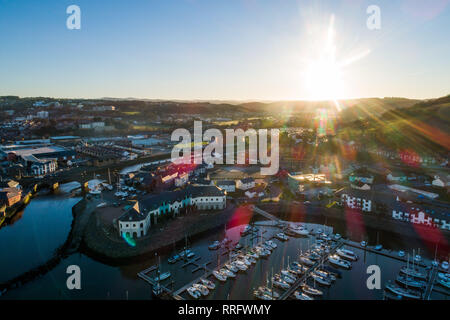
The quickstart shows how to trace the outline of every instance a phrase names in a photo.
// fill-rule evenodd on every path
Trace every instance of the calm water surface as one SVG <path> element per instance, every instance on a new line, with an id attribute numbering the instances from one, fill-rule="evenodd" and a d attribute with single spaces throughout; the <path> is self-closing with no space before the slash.
<path id="1" fill-rule="evenodd" d="M 119 266 L 111 266 L 95 260 L 83 254 L 75 254 L 65 259 L 49 273 L 6 294 L 2 299 L 151 299 L 151 286 L 136 276 L 138 272 L 160 262 L 161 271 L 171 271 L 172 277 L 162 283 L 167 287 L 177 289 L 204 274 L 203 270 L 193 271 L 194 265 L 182 267 L 183 262 L 168 264 L 167 259 L 169 255 L 151 258 L 146 261 Z M 34 199 L 15 223 L 0 229 L 1 269 L 1 277 L 3 281 L 26 271 L 51 257 L 55 249 L 64 242 L 69 232 L 72 219 L 71 207 L 80 199 L 63 196 L 47 196 Z M 305 238 L 291 238 L 286 242 L 275 240 L 278 246 L 267 259 L 261 259 L 245 273 L 239 273 L 235 279 L 230 279 L 224 284 L 216 282 L 216 289 L 206 298 L 211 299 L 253 299 L 252 293 L 254 289 L 265 283 L 268 276 L 277 272 L 290 261 L 296 259 L 300 250 L 305 250 L 314 243 L 315 238 L 311 236 Z M 324 292 L 324 299 L 383 299 L 383 290 L 368 290 L 366 284 L 366 267 L 373 264 L 379 265 L 381 269 L 382 289 L 386 281 L 394 279 L 403 263 L 395 259 L 367 252 L 359 248 L 347 247 L 359 256 L 358 261 L 354 262 L 351 270 L 341 270 L 343 277 L 339 279 L 329 288 L 320 287 Z M 212 251 L 207 248 L 214 240 L 222 240 L 225 236 L 244 245 L 254 245 L 261 237 L 268 238 L 280 231 L 267 221 L 259 221 L 254 223 L 260 230 L 259 235 L 241 237 L 240 232 L 246 225 L 230 226 L 227 230 L 213 232 L 190 243 L 191 249 L 201 258 L 198 263 L 213 268 L 227 260 L 227 255 L 223 255 L 224 250 Z M 409 251 L 405 248 L 419 248 L 423 257 L 433 258 L 434 252 L 430 252 L 419 240 L 409 240 L 393 235 L 383 234 L 368 230 L 367 235 L 370 244 L 375 244 L 377 237 L 386 249 Z M 66 286 L 66 268 L 70 265 L 77 265 L 81 267 L 82 290 L 68 290 Z M 336 223 L 333 232 L 345 233 L 345 226 Z M 448 299 L 448 295 L 435 292 L 431 297 L 437 299 Z M 308 228 L 325 228 L 316 224 L 308 224 Z M 178 246 L 170 255 L 183 249 Z M 184 293 L 183 297 L 188 298 Z"/>

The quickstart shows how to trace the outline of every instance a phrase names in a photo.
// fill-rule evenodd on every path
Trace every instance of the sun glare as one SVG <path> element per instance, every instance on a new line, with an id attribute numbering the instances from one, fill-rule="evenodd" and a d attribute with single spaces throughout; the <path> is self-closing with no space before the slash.
<path id="1" fill-rule="evenodd" d="M 307 96 L 309 100 L 335 100 L 347 98 L 346 86 L 343 69 L 355 61 L 360 59 L 370 53 L 369 49 L 352 57 L 345 59 L 341 62 L 336 59 L 336 48 L 334 22 L 334 16 L 332 15 L 327 29 L 324 33 L 318 34 L 313 34 L 310 52 L 314 54 L 306 59 L 303 71 L 303 79 Z M 323 37 L 324 41 L 315 41 Z"/>

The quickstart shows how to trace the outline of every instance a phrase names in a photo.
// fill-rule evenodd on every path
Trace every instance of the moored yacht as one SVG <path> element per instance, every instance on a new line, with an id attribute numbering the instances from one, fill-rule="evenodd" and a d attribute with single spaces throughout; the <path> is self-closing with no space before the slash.
<path id="1" fill-rule="evenodd" d="M 308 284 L 303 284 L 302 287 L 303 292 L 309 295 L 318 296 L 322 296 L 323 294 L 323 292 L 322 291 L 307 285 Z"/>
<path id="2" fill-rule="evenodd" d="M 400 270 L 400 272 L 408 276 L 421 279 L 426 279 L 426 274 L 421 272 L 416 269 L 414 269 L 410 267 L 403 266 Z"/>
<path id="3" fill-rule="evenodd" d="M 272 300 L 272 297 L 266 294 L 262 291 L 258 289 L 259 290 L 255 290 L 254 293 L 253 293 L 256 298 L 260 300 Z"/>
<path id="4" fill-rule="evenodd" d="M 215 289 L 215 285 L 214 282 L 210 281 L 211 280 L 203 279 L 204 278 L 200 279 L 201 283 L 207 287 L 207 288 L 211 290 Z"/>
<path id="5" fill-rule="evenodd" d="M 235 273 L 239 271 L 239 268 L 233 263 L 228 263 L 224 265 L 224 267 L 231 271 Z"/>
<path id="6" fill-rule="evenodd" d="M 298 300 L 314 300 L 313 298 L 300 291 L 295 291 L 294 293 L 294 297 Z"/>
<path id="7" fill-rule="evenodd" d="M 197 288 L 193 287 L 189 287 L 188 289 L 187 287 L 187 291 L 190 296 L 195 299 L 197 299 L 201 297 L 201 293 Z"/>
<path id="8" fill-rule="evenodd" d="M 294 282 L 291 283 L 294 283 L 296 279 L 296 275 L 291 273 L 289 270 L 281 270 L 281 274 L 283 278 L 288 278 Z"/>
<path id="9" fill-rule="evenodd" d="M 241 271 L 245 271 L 249 268 L 248 267 L 246 264 L 239 260 L 234 260 L 236 261 L 233 261 L 232 265 L 237 269 L 236 271 L 232 270 L 230 270 L 234 272 Z"/>
<path id="10" fill-rule="evenodd" d="M 361 241 L 360 244 L 361 247 L 366 247 L 367 246 L 367 242 L 365 241 Z"/>
<path id="11" fill-rule="evenodd" d="M 332 265 L 340 267 L 346 269 L 350 269 L 351 267 L 351 263 L 345 260 L 341 259 L 340 259 L 338 255 L 331 255 L 328 260 Z"/>
<path id="12" fill-rule="evenodd" d="M 317 270 L 316 268 L 315 273 L 326 279 L 331 280 L 329 281 L 334 281 L 336 280 L 336 276 L 324 270 L 318 269 Z"/>
<path id="13" fill-rule="evenodd" d="M 169 258 L 168 259 L 168 263 L 172 264 L 176 262 L 180 259 L 180 256 L 177 254 L 175 254 L 175 255 Z"/>
<path id="14" fill-rule="evenodd" d="M 278 233 L 274 236 L 277 238 L 282 241 L 287 241 L 289 239 L 287 235 L 282 232 Z"/>
<path id="15" fill-rule="evenodd" d="M 197 283 L 198 284 L 193 284 L 193 287 L 198 290 L 200 291 L 203 296 L 207 296 L 209 294 L 209 290 L 208 289 L 205 285 Z"/>
<path id="16" fill-rule="evenodd" d="M 448 279 L 442 278 L 438 278 L 437 281 L 438 284 L 448 289 L 450 289 L 450 279 L 446 278 Z"/>
<path id="17" fill-rule="evenodd" d="M 157 275 L 154 279 L 155 282 L 162 281 L 170 277 L 171 275 L 171 274 L 168 270 L 168 272 L 163 273 L 158 276 Z"/>
<path id="18" fill-rule="evenodd" d="M 227 277 L 234 278 L 236 277 L 236 274 L 229 270 L 225 268 L 221 268 L 223 269 L 219 269 L 221 270 L 219 271 Z"/>
<path id="19" fill-rule="evenodd" d="M 411 277 L 403 276 L 399 275 L 396 279 L 396 282 L 406 287 L 408 287 L 420 289 L 424 288 L 426 286 L 425 282 L 417 280 Z"/>
<path id="20" fill-rule="evenodd" d="M 316 282 L 322 285 L 329 286 L 331 285 L 331 281 L 330 281 L 325 278 L 324 278 L 315 272 L 313 272 L 312 271 L 311 276 L 314 280 Z"/>
<path id="21" fill-rule="evenodd" d="M 227 278 L 227 276 L 222 273 L 222 272 L 214 270 L 213 273 L 214 277 L 218 280 L 222 282 L 225 282 Z"/>
<path id="22" fill-rule="evenodd" d="M 273 248 L 271 249 L 273 249 L 277 248 L 277 244 L 271 240 L 267 240 L 265 243 L 267 245 L 271 247 Z"/>
<path id="23" fill-rule="evenodd" d="M 417 300 L 421 299 L 421 295 L 418 293 L 414 291 L 404 288 L 397 286 L 391 283 L 388 283 L 385 288 L 386 290 L 390 291 L 395 294 L 409 299 L 417 299 Z"/>
<path id="24" fill-rule="evenodd" d="M 300 263 L 301 263 L 308 266 L 311 266 L 315 263 L 307 257 L 303 256 L 300 256 L 299 259 Z"/>
<path id="25" fill-rule="evenodd" d="M 271 289 L 266 286 L 262 286 L 257 289 L 259 290 L 265 294 L 276 299 L 280 297 L 280 295 L 272 289 Z"/>
<path id="26" fill-rule="evenodd" d="M 278 275 L 274 275 L 272 279 L 272 282 L 274 286 L 284 289 L 289 289 L 290 285 Z"/>
<path id="27" fill-rule="evenodd" d="M 339 256 L 345 259 L 353 261 L 356 261 L 358 257 L 357 256 L 354 252 L 343 248 L 339 248 L 341 249 L 337 249 L 336 252 Z"/>

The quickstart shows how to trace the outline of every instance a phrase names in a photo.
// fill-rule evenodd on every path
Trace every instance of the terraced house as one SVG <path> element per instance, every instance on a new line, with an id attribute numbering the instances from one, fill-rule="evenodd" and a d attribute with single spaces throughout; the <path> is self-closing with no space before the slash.
<path id="1" fill-rule="evenodd" d="M 139 238 L 147 235 L 148 230 L 152 224 L 156 224 L 160 217 L 177 215 L 182 212 L 188 212 L 193 209 L 204 210 L 221 210 L 226 208 L 226 191 L 222 190 L 215 186 L 193 186 L 189 185 L 184 189 L 171 192 L 164 192 L 160 194 L 147 196 L 138 201 L 135 205 L 124 213 L 118 220 L 119 232 L 121 237 L 126 237 Z"/>

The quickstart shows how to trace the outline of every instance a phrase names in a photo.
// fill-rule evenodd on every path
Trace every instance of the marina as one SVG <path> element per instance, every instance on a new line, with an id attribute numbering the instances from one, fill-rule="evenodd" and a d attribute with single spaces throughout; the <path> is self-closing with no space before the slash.
<path id="1" fill-rule="evenodd" d="M 390 275 L 383 276 L 385 284 L 382 290 L 378 290 L 376 297 L 384 300 L 389 294 L 387 287 L 391 286 L 398 294 L 403 293 L 405 298 L 410 298 L 406 290 L 390 285 L 391 280 L 395 280 L 395 275 L 407 261 L 407 257 L 386 249 L 378 250 L 370 246 L 362 246 L 357 242 L 334 236 L 331 228 L 323 225 L 300 224 L 310 232 L 309 236 L 287 236 L 286 240 L 277 236 L 287 230 L 293 224 L 262 214 L 267 220 L 261 221 L 227 230 L 223 241 L 216 240 L 212 243 L 221 243 L 215 250 L 208 249 L 211 258 L 203 258 L 196 254 L 196 258 L 174 265 L 183 270 L 189 266 L 195 267 L 189 271 L 194 277 L 182 284 L 170 279 L 162 287 L 167 298 L 178 299 L 254 299 L 273 300 L 298 299 L 302 300 L 331 298 L 334 289 L 340 291 L 347 278 L 354 278 L 352 274 L 364 272 L 364 284 L 367 276 L 363 267 L 372 260 L 388 259 L 398 266 L 389 271 Z M 425 259 L 414 263 L 417 268 L 425 269 L 429 275 L 421 299 L 429 300 L 433 292 L 448 298 L 449 294 L 444 288 L 436 288 L 436 276 L 439 268 L 431 268 Z M 271 252 L 266 255 L 261 254 L 246 266 L 243 262 L 255 252 L 257 247 Z M 215 289 L 208 289 L 207 295 L 200 292 L 204 281 L 214 283 Z M 244 282 L 247 292 L 240 291 L 236 297 L 235 287 L 241 287 L 240 282 Z M 330 263 L 330 258 L 337 260 L 337 264 Z M 311 266 L 301 261 L 312 261 Z M 245 260 L 238 260 L 238 256 L 244 256 Z M 145 280 L 151 284 L 151 276 Z M 269 243 L 274 244 L 271 249 Z M 237 267 L 243 265 L 242 270 Z"/>

